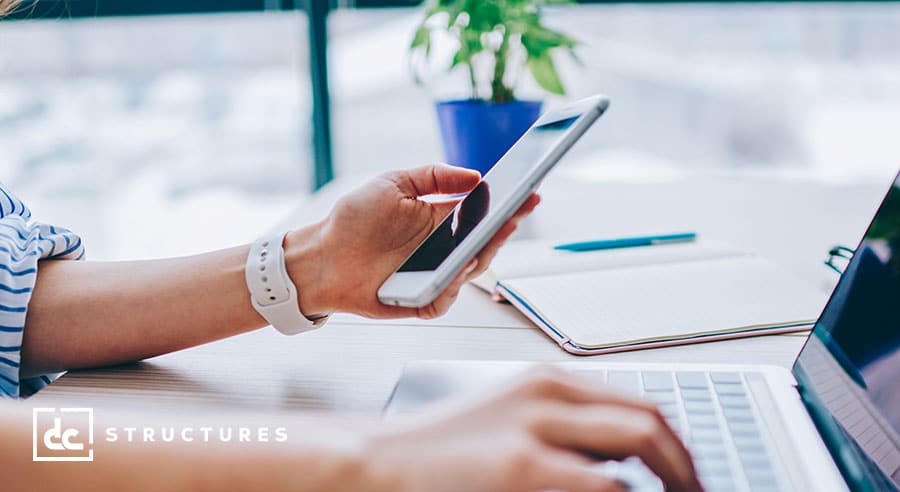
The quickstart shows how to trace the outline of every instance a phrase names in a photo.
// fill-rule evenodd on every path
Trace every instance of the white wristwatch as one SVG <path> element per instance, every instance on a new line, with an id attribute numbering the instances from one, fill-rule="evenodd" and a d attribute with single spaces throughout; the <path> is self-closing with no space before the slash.
<path id="1" fill-rule="evenodd" d="M 329 315 L 319 315 L 309 318 L 302 313 L 298 303 L 296 287 L 287 273 L 283 243 L 286 232 L 262 236 L 251 245 L 245 268 L 245 276 L 254 309 L 277 330 L 286 335 L 291 335 L 312 330 L 321 326 L 327 321 Z"/>

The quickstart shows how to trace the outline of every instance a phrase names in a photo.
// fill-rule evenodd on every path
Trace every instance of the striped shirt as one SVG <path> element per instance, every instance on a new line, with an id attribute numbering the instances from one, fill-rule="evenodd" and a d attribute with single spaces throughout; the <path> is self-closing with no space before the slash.
<path id="1" fill-rule="evenodd" d="M 40 259 L 48 258 L 81 260 L 85 253 L 81 239 L 69 230 L 32 221 L 30 210 L 0 182 L 0 396 L 20 397 L 28 396 L 50 383 L 57 375 L 43 375 L 39 377 L 22 379 L 19 375 L 22 340 L 28 306 L 35 283 Z"/>

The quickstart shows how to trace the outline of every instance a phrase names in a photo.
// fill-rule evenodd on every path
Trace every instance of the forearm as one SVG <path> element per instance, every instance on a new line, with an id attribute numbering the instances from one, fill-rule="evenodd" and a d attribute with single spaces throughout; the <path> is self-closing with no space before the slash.
<path id="1" fill-rule="evenodd" d="M 182 349 L 245 332 L 266 325 L 265 321 L 252 307 L 244 273 L 249 246 L 239 247 L 183 258 L 127 262 L 80 262 L 47 260 L 40 263 L 35 287 L 28 309 L 22 349 L 22 376 L 134 361 Z M 298 285 L 300 305 L 309 313 L 320 312 L 325 302 L 317 293 L 317 284 L 321 276 L 318 268 L 316 224 L 291 232 L 285 240 L 285 259 L 291 279 Z"/>
<path id="2" fill-rule="evenodd" d="M 252 308 L 244 274 L 248 245 L 189 257 L 159 260 L 124 262 L 80 262 L 47 260 L 40 263 L 35 287 L 29 306 L 23 339 L 21 376 L 25 377 L 50 372 L 134 361 L 178 350 L 245 332 L 265 325 L 263 318 Z M 294 232 L 294 238 L 286 242 L 286 256 L 294 271 L 289 272 L 295 277 L 302 276 L 309 248 L 303 238 L 311 232 L 305 229 Z"/>
<path id="3" fill-rule="evenodd" d="M 135 414 L 98 416 L 95 425 L 94 461 L 89 463 L 32 462 L 31 410 L 25 405 L 0 402 L 0 488 L 5 491 L 56 490 L 97 492 L 110 490 L 192 492 L 215 491 L 254 491 L 259 490 L 312 492 L 373 491 L 388 490 L 370 471 L 364 458 L 364 432 L 335 425 L 327 420 L 301 425 L 286 424 L 286 440 L 282 442 L 239 442 L 236 438 L 229 442 L 194 440 L 190 442 L 129 442 L 121 437 L 115 442 L 107 442 L 103 428 L 134 425 Z M 252 426 L 261 421 L 270 423 L 283 417 L 243 415 L 203 421 L 210 427 L 246 425 Z M 164 417 L 151 417 L 142 413 L 139 424 L 157 428 L 174 426 Z M 176 429 L 196 424 L 174 416 Z"/>
<path id="4" fill-rule="evenodd" d="M 83 367 L 112 364 L 141 359 L 211 341 L 262 326 L 265 322 L 252 308 L 245 284 L 243 270 L 248 247 L 239 247 L 196 256 L 162 260 L 126 262 L 97 262 L 41 261 L 35 287 L 29 306 L 22 350 L 23 376 Z"/>

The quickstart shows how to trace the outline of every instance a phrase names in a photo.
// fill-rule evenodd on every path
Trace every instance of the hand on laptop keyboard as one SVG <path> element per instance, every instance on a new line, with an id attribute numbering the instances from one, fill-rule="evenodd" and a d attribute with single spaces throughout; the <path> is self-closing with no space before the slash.
<path id="1" fill-rule="evenodd" d="M 593 379 L 599 384 L 606 383 L 626 393 L 657 403 L 659 410 L 674 430 L 686 442 L 693 455 L 698 474 L 707 492 L 731 491 L 776 492 L 780 490 L 775 471 L 753 409 L 753 403 L 743 378 L 759 376 L 732 372 L 697 372 L 598 370 L 575 371 Z M 635 490 L 641 492 L 661 489 L 658 483 L 639 463 L 627 462 L 619 466 L 613 466 L 603 469 L 607 474 L 620 477 Z"/>
<path id="2" fill-rule="evenodd" d="M 662 480 L 668 491 L 701 491 L 689 455 L 682 442 L 654 405 L 597 383 L 590 378 L 554 369 L 543 369 L 501 388 L 498 392 L 480 400 L 445 403 L 428 411 L 394 421 L 368 440 L 366 462 L 379 476 L 389 480 L 391 490 L 481 491 L 558 490 L 572 492 L 628 490 L 620 481 L 596 471 L 598 461 L 637 457 Z"/>

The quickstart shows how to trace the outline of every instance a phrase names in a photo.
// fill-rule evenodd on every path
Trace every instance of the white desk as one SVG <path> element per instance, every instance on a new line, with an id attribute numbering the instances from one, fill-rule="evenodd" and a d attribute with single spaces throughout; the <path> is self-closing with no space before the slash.
<path id="1" fill-rule="evenodd" d="M 324 329 L 295 337 L 285 337 L 267 329 L 122 367 L 72 372 L 36 396 L 67 404 L 133 406 L 144 411 L 170 409 L 243 409 L 256 411 L 299 410 L 378 412 L 382 408 L 405 361 L 420 359 L 524 359 L 545 361 L 575 359 L 556 346 L 511 307 L 493 303 L 482 293 L 467 285 L 451 312 L 437 320 L 374 321 L 338 314 Z M 873 213 L 887 185 L 832 186 L 807 182 L 783 182 L 703 176 L 657 184 L 610 184 L 570 179 L 562 172 L 543 186 L 544 202 L 524 229 L 529 237 L 586 238 L 645 232 L 694 230 L 707 237 L 735 244 L 770 258 L 827 289 L 836 276 L 821 265 L 828 248 L 837 243 L 854 246 Z M 595 361 L 674 361 L 791 364 L 805 337 L 784 335 L 594 356 Z M 291 221 L 306 222 L 322 215 L 335 193 L 330 191 L 304 207 Z"/>

